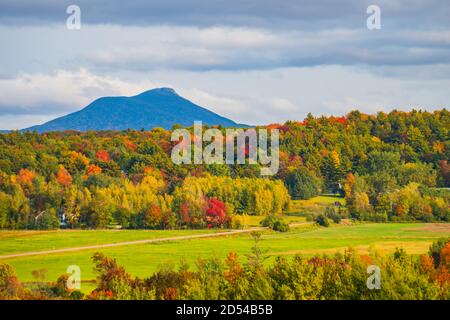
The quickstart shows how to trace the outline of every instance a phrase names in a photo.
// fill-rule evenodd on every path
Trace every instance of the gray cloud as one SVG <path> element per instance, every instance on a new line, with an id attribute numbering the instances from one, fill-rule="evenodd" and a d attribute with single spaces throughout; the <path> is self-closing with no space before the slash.
<path id="1" fill-rule="evenodd" d="M 41 74 L 39 73 L 18 75 L 16 78 L 0 79 L 0 115 L 14 115 L 19 116 L 28 115 L 62 115 L 81 108 L 100 96 L 123 95 L 131 95 L 158 85 L 158 83 L 152 83 L 148 81 L 143 81 L 140 83 L 128 83 L 114 77 L 100 76 L 96 75 L 83 69 L 72 72 L 62 70 L 49 74 Z"/>
<path id="2" fill-rule="evenodd" d="M 213 1 L 195 0 L 153 0 L 149 1 L 139 0 L 125 2 L 117 0 L 79 0 L 75 3 L 81 7 L 83 21 L 93 24 L 144 25 L 185 25 L 208 26 L 221 25 L 294 28 L 309 29 L 326 28 L 365 27 L 365 9 L 372 4 L 380 5 L 384 14 L 386 26 L 396 26 L 410 29 L 415 28 L 439 26 L 449 26 L 450 3 L 445 0 L 430 0 L 426 1 L 414 0 L 363 0 L 359 1 L 349 0 L 324 0 L 320 1 L 308 0 L 288 0 L 284 1 L 270 0 L 217 0 Z M 5 24 L 33 24 L 64 23 L 66 17 L 65 10 L 67 6 L 74 3 L 72 0 L 41 0 L 37 1 L 23 0 L 10 1 L 6 0 L 0 0 L 0 20 Z"/>
<path id="3" fill-rule="evenodd" d="M 47 70 L 88 68 L 97 72 L 114 72 L 125 70 L 146 72 L 158 69 L 173 69 L 203 71 L 214 70 L 244 70 L 323 65 L 365 65 L 380 68 L 388 66 L 412 66 L 446 64 L 450 63 L 450 2 L 443 0 L 418 1 L 392 0 L 380 0 L 375 3 L 381 7 L 382 17 L 382 30 L 370 31 L 365 27 L 367 6 L 374 1 L 327 0 L 323 1 L 228 0 L 224 1 L 182 0 L 172 1 L 162 0 L 121 2 L 101 0 L 93 1 L 81 0 L 76 2 L 81 8 L 82 30 L 70 31 L 65 28 L 66 8 L 72 1 L 41 0 L 37 1 L 16 0 L 12 2 L 0 0 L 0 36 L 3 46 L 0 58 L 8 63 L 0 67 L 0 73 L 8 75 L 26 72 L 49 72 Z"/>
<path id="4" fill-rule="evenodd" d="M 27 27 L 15 28 L 0 26 L 0 36 L 3 40 L 4 47 L 0 54 L 0 59 L 6 62 L 0 70 L 5 74 L 14 74 L 26 72 L 46 72 L 60 68 L 76 70 L 84 68 L 101 73 L 125 71 L 149 72 L 155 70 L 191 70 L 196 71 L 225 70 L 262 70 L 286 67 L 299 67 L 321 65 L 364 65 L 371 68 L 450 64 L 450 31 L 389 31 L 383 30 L 372 32 L 367 30 L 337 29 L 314 31 L 277 30 L 237 27 L 212 27 L 208 28 L 169 26 L 119 26 L 85 25 L 81 31 L 69 31 L 63 27 Z"/>

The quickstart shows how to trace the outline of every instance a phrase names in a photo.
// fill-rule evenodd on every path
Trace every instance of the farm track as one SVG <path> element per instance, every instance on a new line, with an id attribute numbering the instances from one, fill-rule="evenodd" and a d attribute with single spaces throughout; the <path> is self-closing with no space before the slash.
<path id="1" fill-rule="evenodd" d="M 46 255 L 59 253 L 74 252 L 86 250 L 101 249 L 122 246 L 155 243 L 169 241 L 188 240 L 192 239 L 205 238 L 226 236 L 239 234 L 248 233 L 255 231 L 263 231 L 269 229 L 264 227 L 256 227 L 242 230 L 234 230 L 223 232 L 204 234 L 181 236 L 170 237 L 129 241 L 106 244 L 102 244 L 96 245 L 75 247 L 40 251 L 34 251 L 14 254 L 0 255 L 0 260 L 4 259 L 8 259 L 40 255 Z"/>

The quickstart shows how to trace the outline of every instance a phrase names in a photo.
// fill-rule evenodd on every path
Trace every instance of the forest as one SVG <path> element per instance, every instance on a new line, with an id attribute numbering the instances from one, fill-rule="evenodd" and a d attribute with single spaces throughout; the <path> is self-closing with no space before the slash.
<path id="1" fill-rule="evenodd" d="M 158 128 L 148 131 L 141 130 L 76 132 L 72 131 L 42 133 L 17 131 L 0 134 L 0 229 L 104 228 L 110 226 L 139 229 L 226 228 L 234 226 L 235 217 L 243 214 L 276 216 L 289 208 L 291 199 L 308 199 L 320 194 L 339 194 L 346 198 L 346 208 L 330 213 L 357 220 L 384 221 L 450 221 L 450 185 L 450 115 L 446 109 L 430 112 L 415 110 L 408 112 L 395 111 L 368 115 L 355 110 L 343 117 L 315 117 L 310 114 L 302 121 L 289 121 L 283 124 L 272 124 L 265 127 L 280 130 L 280 168 L 276 176 L 261 178 L 258 165 L 175 165 L 169 157 L 174 144 L 171 140 L 171 130 Z"/>

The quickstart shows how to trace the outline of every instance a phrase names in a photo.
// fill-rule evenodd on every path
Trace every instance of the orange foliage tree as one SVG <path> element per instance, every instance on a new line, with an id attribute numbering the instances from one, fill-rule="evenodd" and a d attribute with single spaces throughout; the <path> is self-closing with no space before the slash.
<path id="1" fill-rule="evenodd" d="M 17 179 L 17 180 L 22 187 L 27 186 L 31 186 L 32 184 L 33 179 L 35 178 L 36 174 L 35 172 L 27 169 L 20 169 Z"/>
<path id="2" fill-rule="evenodd" d="M 68 186 L 71 185 L 72 181 L 72 177 L 68 171 L 62 166 L 60 165 L 58 169 L 58 172 L 56 178 L 58 183 L 64 186 Z"/>
<path id="3" fill-rule="evenodd" d="M 96 153 L 96 157 L 99 161 L 104 162 L 109 162 L 110 160 L 110 156 L 108 152 L 102 149 Z"/>
<path id="4" fill-rule="evenodd" d="M 101 173 L 102 171 L 102 169 L 100 167 L 93 164 L 91 164 L 87 167 L 86 174 L 89 176 Z"/>

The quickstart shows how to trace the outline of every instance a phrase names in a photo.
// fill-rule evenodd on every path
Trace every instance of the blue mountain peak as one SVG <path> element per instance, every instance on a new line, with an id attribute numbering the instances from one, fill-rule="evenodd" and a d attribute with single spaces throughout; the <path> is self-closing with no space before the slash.
<path id="1" fill-rule="evenodd" d="M 159 94 L 168 95 L 178 95 L 174 89 L 173 88 L 165 87 L 160 87 L 162 88 L 157 88 L 145 91 L 137 95 L 138 96 L 155 95 Z"/>
<path id="2" fill-rule="evenodd" d="M 78 131 L 99 130 L 103 130 L 150 129 L 156 127 L 161 127 L 166 129 L 170 129 L 176 124 L 184 126 L 192 126 L 195 121 L 201 121 L 207 125 L 220 125 L 226 127 L 244 127 L 231 120 L 221 116 L 186 99 L 178 95 L 173 88 L 162 87 L 143 92 L 135 96 L 127 97 L 106 97 L 98 98 L 81 110 L 50 121 L 41 125 L 31 127 L 23 130 L 40 132 L 74 130 Z"/>

